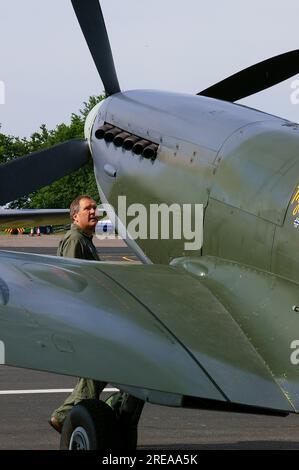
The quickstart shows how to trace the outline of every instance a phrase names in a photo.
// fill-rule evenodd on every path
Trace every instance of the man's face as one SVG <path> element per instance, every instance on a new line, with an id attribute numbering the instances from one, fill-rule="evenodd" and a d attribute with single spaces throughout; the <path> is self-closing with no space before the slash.
<path id="1" fill-rule="evenodd" d="M 96 216 L 96 203 L 93 199 L 84 198 L 80 200 L 78 213 L 74 215 L 73 220 L 75 224 L 85 231 L 90 233 L 94 232 L 98 219 Z"/>

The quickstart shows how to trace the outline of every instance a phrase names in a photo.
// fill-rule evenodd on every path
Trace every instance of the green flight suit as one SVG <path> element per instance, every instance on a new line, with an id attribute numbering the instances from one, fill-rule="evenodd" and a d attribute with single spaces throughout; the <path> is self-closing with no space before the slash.
<path id="1" fill-rule="evenodd" d="M 92 240 L 93 237 L 88 235 L 76 224 L 72 224 L 70 230 L 65 234 L 64 238 L 60 241 L 59 246 L 57 250 L 57 256 L 76 258 L 88 260 L 93 260 L 100 261 L 96 248 L 93 243 Z"/>
<path id="2" fill-rule="evenodd" d="M 71 228 L 60 242 L 57 252 L 57 256 L 67 257 L 98 261 L 100 260 L 95 246 L 92 241 L 92 236 L 87 235 L 78 225 L 72 223 Z M 52 413 L 52 416 L 55 416 L 59 423 L 62 425 L 70 409 L 79 402 L 84 399 L 98 399 L 100 394 L 106 385 L 106 382 L 95 381 L 90 379 L 80 378 L 72 393 L 67 398 L 63 404 Z"/>

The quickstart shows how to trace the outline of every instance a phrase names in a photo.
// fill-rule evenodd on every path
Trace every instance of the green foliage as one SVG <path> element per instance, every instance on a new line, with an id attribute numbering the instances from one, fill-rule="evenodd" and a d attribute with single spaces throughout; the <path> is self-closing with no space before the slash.
<path id="1" fill-rule="evenodd" d="M 72 113 L 70 124 L 58 124 L 54 130 L 48 130 L 46 125 L 42 124 L 38 132 L 34 132 L 29 139 L 5 135 L 0 132 L 0 163 L 4 163 L 14 158 L 18 158 L 35 151 L 75 138 L 84 138 L 84 126 L 85 120 L 89 112 L 104 96 L 91 96 L 88 101 L 83 103 L 83 109 L 79 110 L 79 114 Z M 92 162 L 89 162 L 78 170 L 27 196 L 11 202 L 9 208 L 67 208 L 75 197 L 81 194 L 88 194 L 98 202 L 98 193 L 94 176 Z"/>

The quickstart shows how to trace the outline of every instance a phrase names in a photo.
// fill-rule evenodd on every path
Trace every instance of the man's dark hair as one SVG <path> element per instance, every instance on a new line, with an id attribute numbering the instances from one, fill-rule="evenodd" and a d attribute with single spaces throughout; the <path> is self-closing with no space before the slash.
<path id="1" fill-rule="evenodd" d="M 88 195 L 79 195 L 73 200 L 70 206 L 70 218 L 73 223 L 73 218 L 79 211 L 80 207 L 80 203 L 81 199 L 87 199 L 94 200 L 93 198 Z"/>

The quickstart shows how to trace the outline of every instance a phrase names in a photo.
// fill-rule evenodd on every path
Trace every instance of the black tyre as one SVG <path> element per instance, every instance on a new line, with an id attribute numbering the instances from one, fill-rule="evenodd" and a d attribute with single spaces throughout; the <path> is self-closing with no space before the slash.
<path id="1" fill-rule="evenodd" d="M 90 400 L 83 400 L 72 408 L 68 414 L 64 423 L 61 434 L 60 447 L 61 450 L 101 450 L 103 451 L 122 448 L 120 428 L 119 422 L 113 410 L 107 404 L 102 401 L 88 399 Z"/>

